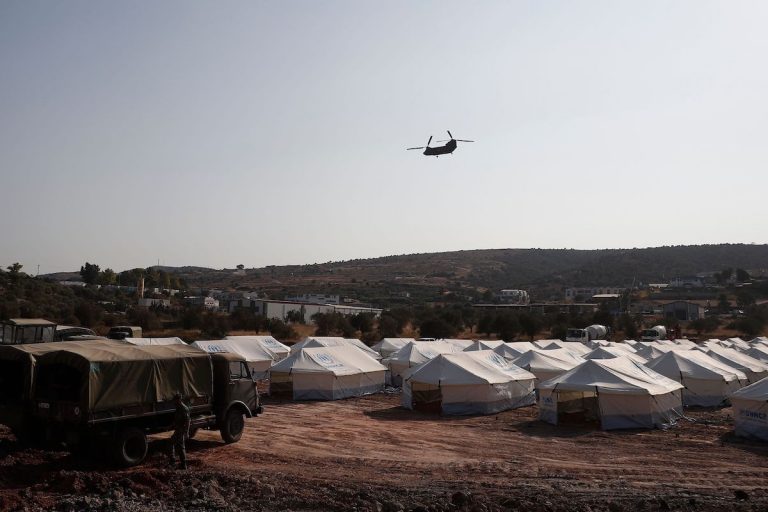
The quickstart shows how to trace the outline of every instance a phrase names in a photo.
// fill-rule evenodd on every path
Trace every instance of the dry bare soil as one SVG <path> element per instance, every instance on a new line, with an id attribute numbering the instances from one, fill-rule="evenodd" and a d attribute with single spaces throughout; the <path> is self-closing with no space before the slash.
<path id="1" fill-rule="evenodd" d="M 267 400 L 265 414 L 249 421 L 241 442 L 224 446 L 216 432 L 201 432 L 188 444 L 191 467 L 187 472 L 167 468 L 165 454 L 165 435 L 152 440 L 150 457 L 143 466 L 119 471 L 91 459 L 60 452 L 22 449 L 7 432 L 0 434 L 0 510 L 117 510 L 249 510 L 474 511 L 518 510 L 522 511 L 719 510 L 768 511 L 768 445 L 740 440 L 732 435 L 730 408 L 714 411 L 688 411 L 689 418 L 670 430 L 602 432 L 591 426 L 551 426 L 537 421 L 535 406 L 492 416 L 450 418 L 400 409 L 398 395 L 379 395 L 333 402 L 296 403 Z"/>

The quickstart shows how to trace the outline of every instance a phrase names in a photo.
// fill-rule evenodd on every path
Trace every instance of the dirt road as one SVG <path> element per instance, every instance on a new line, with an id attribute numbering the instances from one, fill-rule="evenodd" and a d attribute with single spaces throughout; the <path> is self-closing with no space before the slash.
<path id="1" fill-rule="evenodd" d="M 116 470 L 65 454 L 20 449 L 9 437 L 0 441 L 0 508 L 11 509 L 25 505 L 38 508 L 126 510 L 154 509 L 363 510 L 387 511 L 406 510 L 592 510 L 768 510 L 768 445 L 743 441 L 733 436 L 730 409 L 689 412 L 689 418 L 670 430 L 604 432 L 588 427 L 554 427 L 537 421 L 534 407 L 483 417 L 448 418 L 400 409 L 398 395 L 379 395 L 333 402 L 302 403 L 267 401 L 265 415 L 249 422 L 241 442 L 223 446 L 217 432 L 201 432 L 189 444 L 191 470 L 187 473 L 165 468 L 164 439 L 155 439 L 149 459 L 140 469 Z"/>

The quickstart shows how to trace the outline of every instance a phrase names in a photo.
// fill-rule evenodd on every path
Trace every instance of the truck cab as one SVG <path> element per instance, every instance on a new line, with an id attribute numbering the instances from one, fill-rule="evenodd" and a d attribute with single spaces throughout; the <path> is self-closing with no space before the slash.
<path id="1" fill-rule="evenodd" d="M 223 440 L 228 443 L 235 442 L 240 439 L 244 426 L 244 418 L 250 418 L 262 413 L 262 408 L 256 382 L 252 375 L 245 359 L 238 355 L 230 353 L 210 353 L 213 370 L 214 388 L 213 402 L 218 424 Z"/>
<path id="2" fill-rule="evenodd" d="M 0 327 L 0 344 L 12 345 L 17 344 L 40 343 L 53 342 L 55 338 L 56 324 L 47 320 L 38 318 L 16 318 L 3 321 Z"/>

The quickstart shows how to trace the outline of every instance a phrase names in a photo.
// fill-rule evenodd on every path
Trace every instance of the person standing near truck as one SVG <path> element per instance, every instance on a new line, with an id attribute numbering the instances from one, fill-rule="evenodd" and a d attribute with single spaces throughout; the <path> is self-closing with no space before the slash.
<path id="1" fill-rule="evenodd" d="M 185 446 L 185 442 L 189 435 L 190 425 L 191 421 L 189 408 L 183 402 L 183 398 L 180 392 L 174 395 L 175 412 L 174 419 L 174 431 L 171 437 L 170 460 L 171 465 L 175 464 L 176 451 L 179 457 L 179 469 L 187 470 L 187 463 Z"/>

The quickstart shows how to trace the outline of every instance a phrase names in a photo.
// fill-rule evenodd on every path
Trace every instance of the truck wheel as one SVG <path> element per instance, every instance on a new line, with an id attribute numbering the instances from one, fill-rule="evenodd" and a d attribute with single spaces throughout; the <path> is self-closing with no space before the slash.
<path id="1" fill-rule="evenodd" d="M 148 443 L 145 433 L 140 429 L 131 427 L 120 431 L 114 445 L 115 458 L 117 463 L 124 467 L 130 467 L 141 463 L 147 455 L 148 447 Z"/>
<path id="2" fill-rule="evenodd" d="M 233 443 L 240 440 L 245 424 L 244 415 L 240 409 L 232 408 L 226 414 L 221 430 L 222 439 L 227 443 Z"/>

